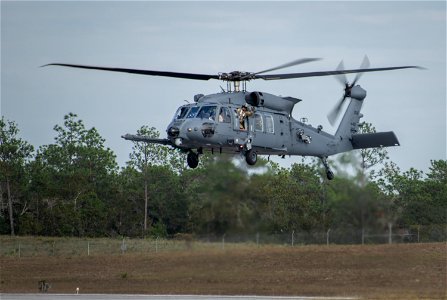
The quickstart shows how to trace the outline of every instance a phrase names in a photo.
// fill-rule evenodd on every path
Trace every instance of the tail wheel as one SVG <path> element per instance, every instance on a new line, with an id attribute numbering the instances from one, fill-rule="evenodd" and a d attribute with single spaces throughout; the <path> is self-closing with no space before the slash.
<path id="1" fill-rule="evenodd" d="M 245 155 L 246 156 L 246 160 L 247 164 L 251 165 L 255 165 L 257 161 L 257 153 L 251 149 L 247 151 Z"/>
<path id="2" fill-rule="evenodd" d="M 187 153 L 187 163 L 189 167 L 194 169 L 195 168 L 198 166 L 199 162 L 199 155 L 191 151 Z"/>

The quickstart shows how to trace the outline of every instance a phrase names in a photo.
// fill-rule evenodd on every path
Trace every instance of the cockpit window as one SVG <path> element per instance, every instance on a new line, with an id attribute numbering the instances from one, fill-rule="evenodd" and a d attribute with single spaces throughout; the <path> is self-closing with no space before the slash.
<path id="1" fill-rule="evenodd" d="M 215 120 L 216 112 L 216 106 L 202 106 L 202 107 L 197 115 L 198 118 L 206 119 Z"/>
<path id="2" fill-rule="evenodd" d="M 199 109 L 199 107 L 195 106 L 196 107 L 192 107 L 187 115 L 187 118 L 195 118 Z"/>
<path id="3" fill-rule="evenodd" d="M 180 119 L 184 119 L 189 109 L 190 108 L 185 106 L 180 108 L 179 108 L 175 116 L 176 121 L 177 120 Z"/>

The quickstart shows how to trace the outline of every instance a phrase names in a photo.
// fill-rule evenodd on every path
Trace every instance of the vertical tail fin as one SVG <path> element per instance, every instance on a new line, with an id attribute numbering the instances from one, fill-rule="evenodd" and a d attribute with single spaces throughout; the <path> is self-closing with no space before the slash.
<path id="1" fill-rule="evenodd" d="M 339 140 L 339 144 L 341 148 L 340 152 L 346 151 L 352 149 L 352 145 L 350 141 L 352 135 L 358 132 L 358 125 L 362 116 L 363 116 L 360 112 L 363 104 L 363 100 L 366 96 L 366 91 L 357 85 L 358 86 L 353 87 L 351 93 L 351 99 L 347 109 L 343 116 L 343 117 L 335 134 L 335 137 Z"/>

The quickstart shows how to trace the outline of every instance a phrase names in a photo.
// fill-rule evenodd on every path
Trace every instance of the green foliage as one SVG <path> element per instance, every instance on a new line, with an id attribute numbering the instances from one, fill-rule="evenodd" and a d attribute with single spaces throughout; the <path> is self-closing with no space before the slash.
<path id="1" fill-rule="evenodd" d="M 1 220 L 9 219 L 9 231 L 11 235 L 15 235 L 15 218 L 19 211 L 22 214 L 26 212 L 27 208 L 25 197 L 25 193 L 28 177 L 25 171 L 26 166 L 31 158 L 34 150 L 32 145 L 18 137 L 19 131 L 18 127 L 14 122 L 5 120 L 3 116 L 0 120 L 0 199 L 1 205 L 0 210 Z M 7 200 L 7 205 L 3 202 Z M 7 225 L 3 223 L 2 227 Z"/>
<path id="2" fill-rule="evenodd" d="M 316 167 L 302 164 L 294 164 L 290 170 L 281 170 L 262 188 L 267 201 L 267 219 L 271 231 L 278 232 L 297 230 L 307 230 L 320 227 L 320 218 L 323 212 L 322 201 L 322 184 Z"/>
<path id="3" fill-rule="evenodd" d="M 435 161 L 431 161 L 430 171 L 425 179 L 422 172 L 412 168 L 402 174 L 395 164 L 391 163 L 386 165 L 382 173 L 382 177 L 379 182 L 387 196 L 393 201 L 393 205 L 399 216 L 399 223 L 403 225 L 416 225 L 443 224 L 447 223 L 447 200 L 447 184 L 447 165 L 446 160 L 439 160 Z"/>
<path id="4" fill-rule="evenodd" d="M 75 236 L 86 237 L 113 236 L 168 237 L 179 233 L 214 236 L 237 233 L 276 233 L 298 231 L 325 231 L 339 227 L 369 230 L 381 230 L 389 223 L 413 230 L 421 225 L 447 224 L 447 160 L 433 160 L 427 174 L 415 169 L 403 172 L 388 158 L 385 149 L 368 149 L 340 156 L 331 162 L 337 173 L 335 180 L 327 181 L 320 162 L 294 164 L 289 168 L 282 168 L 261 158 L 255 167 L 247 167 L 232 156 L 203 154 L 198 169 L 185 169 L 185 155 L 164 146 L 135 142 L 125 167 L 119 170 L 112 150 L 105 146 L 105 141 L 95 128 L 87 129 L 82 121 L 74 114 L 65 115 L 63 125 L 55 125 L 55 143 L 39 147 L 35 156 L 32 146 L 18 137 L 19 131 L 15 123 L 1 119 L 0 168 L 0 233 L 18 233 L 22 235 Z M 155 138 L 159 137 L 159 132 L 143 125 L 136 133 Z M 363 124 L 362 132 L 376 132 L 372 124 Z"/>
<path id="5" fill-rule="evenodd" d="M 371 148 L 367 149 L 360 149 L 361 164 L 360 165 L 363 170 L 368 170 L 382 163 L 389 158 L 386 148 Z M 361 134 L 370 133 L 376 133 L 376 128 L 370 123 L 364 122 L 359 125 L 360 132 Z M 370 176 L 374 178 L 376 172 L 372 171 Z"/>
<path id="6" fill-rule="evenodd" d="M 187 221 L 186 212 L 186 206 L 180 194 L 178 175 L 183 169 L 183 163 L 179 163 L 181 158 L 178 152 L 174 152 L 166 146 L 141 142 L 133 142 L 132 152 L 129 154 L 130 159 L 127 163 L 127 168 L 136 171 L 133 173 L 141 188 L 132 189 L 138 194 L 135 199 L 139 199 L 144 205 L 141 210 L 141 215 L 143 219 L 143 231 L 146 231 L 152 222 L 165 224 L 167 232 L 171 233 L 181 231 L 181 229 Z M 142 126 L 137 132 L 138 135 L 143 135 L 152 138 L 159 138 L 159 132 L 153 127 Z"/>
<path id="7" fill-rule="evenodd" d="M 345 177 L 354 176 L 357 180 L 358 184 L 363 185 L 369 180 L 376 178 L 378 175 L 378 169 L 386 163 L 389 158 L 386 148 L 371 148 L 367 149 L 361 149 L 343 153 L 336 156 L 335 169 L 337 174 Z M 363 134 L 376 132 L 375 127 L 370 123 L 364 122 L 359 125 L 359 133 Z"/>
<path id="8" fill-rule="evenodd" d="M 104 223 L 107 218 L 105 210 L 106 202 L 112 195 L 112 178 L 116 175 L 117 167 L 115 156 L 112 151 L 104 146 L 105 141 L 99 134 L 95 128 L 86 129 L 83 122 L 75 114 L 71 113 L 64 117 L 64 126 L 56 125 L 54 128 L 56 135 L 54 144 L 46 145 L 39 148 L 36 159 L 30 166 L 30 172 L 33 177 L 30 189 L 33 193 L 38 207 L 43 213 L 38 216 L 42 226 L 41 234 L 91 236 L 101 235 L 105 233 Z"/>
<path id="9" fill-rule="evenodd" d="M 129 156 L 130 160 L 126 163 L 130 166 L 144 173 L 146 168 L 153 165 L 162 166 L 168 166 L 178 173 L 184 170 L 184 155 L 177 151 L 174 151 L 168 147 L 158 144 L 151 144 L 143 142 L 139 142 L 133 141 L 132 151 Z M 137 135 L 140 135 L 152 138 L 159 138 L 160 134 L 154 127 L 143 126 L 137 130 Z"/>
<path id="10" fill-rule="evenodd" d="M 359 229 L 363 229 L 367 228 L 371 230 L 385 228 L 390 218 L 387 201 L 382 195 L 380 190 L 375 183 L 369 183 L 363 187 L 359 186 L 356 182 L 347 178 L 335 178 L 328 188 L 328 201 L 330 208 L 331 227 L 349 227 Z"/>
<path id="11" fill-rule="evenodd" d="M 212 162 L 205 168 L 200 168 L 186 171 L 184 174 L 186 181 L 186 194 L 188 198 L 191 221 L 194 225 L 194 232 L 210 234 L 214 233 L 221 234 L 231 231 L 238 231 L 248 225 L 245 221 L 251 212 L 247 209 L 251 201 L 250 196 L 247 192 L 247 188 L 249 181 L 246 173 L 234 165 L 228 157 L 222 156 Z"/>
<path id="12" fill-rule="evenodd" d="M 167 229 L 164 223 L 160 222 L 158 222 L 151 227 L 149 231 L 149 235 L 153 238 L 166 238 L 168 234 L 167 233 Z"/>

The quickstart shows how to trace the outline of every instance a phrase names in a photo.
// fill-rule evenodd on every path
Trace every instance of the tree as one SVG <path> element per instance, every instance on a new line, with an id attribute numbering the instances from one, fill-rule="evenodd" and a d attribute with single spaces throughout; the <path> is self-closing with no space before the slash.
<path id="1" fill-rule="evenodd" d="M 371 227 L 372 223 L 370 219 L 374 211 L 381 211 L 381 221 L 388 220 L 385 222 L 390 223 L 394 222 L 394 217 L 390 210 L 384 208 L 391 205 L 386 205 L 387 199 L 381 196 L 377 191 L 376 184 L 370 180 L 378 178 L 379 174 L 376 169 L 380 164 L 385 164 L 389 158 L 386 148 L 368 148 L 344 153 L 338 157 L 338 170 L 346 180 L 342 180 L 343 184 L 347 186 L 353 184 L 358 187 L 351 186 L 352 195 L 356 195 L 355 199 L 352 199 L 358 203 L 351 203 L 352 198 L 348 195 L 344 196 L 349 203 L 345 203 L 353 209 L 349 212 L 359 214 L 351 217 L 352 220 L 356 219 L 356 226 L 360 226 L 363 232 L 366 227 Z M 359 125 L 359 134 L 375 133 L 377 129 L 370 123 L 364 122 Z M 333 197 L 337 198 L 344 194 L 336 189 L 333 192 Z M 335 207 L 342 207 L 341 203 L 337 203 Z M 346 165 L 353 169 L 346 170 Z"/>
<path id="2" fill-rule="evenodd" d="M 45 221 L 48 225 L 65 221 L 60 232 L 52 232 L 56 234 L 99 235 L 104 232 L 106 226 L 97 226 L 99 221 L 102 225 L 106 220 L 106 216 L 103 212 L 107 206 L 104 202 L 112 197 L 110 189 L 113 180 L 109 180 L 116 174 L 117 166 L 114 153 L 103 145 L 105 141 L 94 127 L 87 130 L 82 120 L 78 119 L 76 114 L 70 113 L 64 116 L 64 126 L 57 125 L 53 128 L 57 133 L 54 144 L 47 145 L 40 147 L 36 159 L 36 170 L 42 170 L 35 174 L 41 176 L 35 183 L 35 189 L 45 192 L 41 196 L 47 208 Z M 91 224 L 92 218 L 97 223 Z"/>
<path id="3" fill-rule="evenodd" d="M 358 185 L 355 179 L 346 177 L 337 177 L 330 184 L 328 190 L 328 199 L 330 210 L 330 223 L 332 228 L 342 227 L 345 230 L 350 228 L 354 230 L 353 236 L 360 236 L 357 230 L 361 228 L 362 232 L 362 237 L 366 230 L 376 229 L 380 230 L 385 227 L 389 220 L 388 218 L 387 201 L 382 195 L 381 191 L 374 182 L 368 182 L 367 185 L 362 187 Z"/>
<path id="4" fill-rule="evenodd" d="M 276 173 L 268 184 L 261 188 L 268 199 L 268 211 L 266 215 L 266 220 L 270 225 L 270 230 L 274 232 L 290 231 L 295 230 L 310 230 L 320 225 L 322 210 L 320 176 L 316 167 L 303 164 L 293 164 L 290 170 L 283 169 Z"/>
<path id="5" fill-rule="evenodd" d="M 387 149 L 380 147 L 378 148 L 371 148 L 355 150 L 338 155 L 336 166 L 337 171 L 344 177 L 355 176 L 360 186 L 365 186 L 369 180 L 376 178 L 378 176 L 377 171 L 375 168 L 384 163 L 389 159 Z M 364 122 L 359 125 L 359 134 L 376 133 L 376 128 L 370 123 Z"/>
<path id="6" fill-rule="evenodd" d="M 181 182 L 179 174 L 173 171 L 169 165 L 163 166 L 151 166 L 149 169 L 149 176 L 151 180 L 149 184 L 149 188 L 151 195 L 151 203 L 149 203 L 149 207 L 150 217 L 153 222 L 154 226 L 149 232 L 154 236 L 160 236 L 182 232 L 186 232 L 189 223 L 188 210 L 188 205 L 187 200 L 184 194 L 183 186 Z"/>
<path id="7" fill-rule="evenodd" d="M 118 234 L 122 236 L 142 236 L 143 220 L 140 216 L 142 215 L 143 209 L 141 186 L 141 174 L 135 169 L 129 166 L 125 166 L 113 180 L 113 192 L 116 197 L 112 197 L 109 209 L 109 222 L 108 226 L 109 230 L 109 234 L 114 235 Z"/>
<path id="8" fill-rule="evenodd" d="M 18 127 L 14 122 L 5 120 L 3 115 L 0 121 L 0 175 L 1 183 L 5 183 L 8 202 L 8 207 L 10 230 L 11 235 L 15 236 L 14 221 L 14 201 L 20 196 L 21 188 L 24 178 L 23 174 L 25 165 L 32 156 L 34 150 L 32 145 L 18 137 L 19 131 Z M 0 194 L 3 199 L 3 190 L 0 183 Z M 26 210 L 27 204 L 24 202 L 22 212 Z"/>
<path id="9" fill-rule="evenodd" d="M 150 168 L 153 166 L 170 166 L 171 169 L 179 172 L 183 169 L 183 165 L 180 161 L 179 155 L 177 155 L 171 151 L 168 147 L 156 144 L 149 144 L 151 143 L 133 141 L 132 151 L 129 156 L 130 159 L 127 163 L 128 166 L 134 168 L 140 172 L 143 179 L 144 197 L 144 223 L 143 227 L 145 231 L 148 229 L 148 203 L 149 191 L 148 191 L 150 179 Z M 146 136 L 152 138 L 158 138 L 160 134 L 154 127 L 143 126 L 137 131 L 137 135 Z"/>
<path id="10" fill-rule="evenodd" d="M 380 148 L 375 148 L 361 149 L 360 152 L 362 177 L 365 181 L 367 177 L 367 172 L 371 169 L 380 164 L 382 164 L 389 159 L 387 150 L 382 147 L 378 147 Z M 370 123 L 364 122 L 359 125 L 360 134 L 372 133 L 376 133 L 376 128 Z M 376 172 L 372 169 L 369 174 L 369 178 L 376 178 Z"/>
<path id="11" fill-rule="evenodd" d="M 250 204 L 250 196 L 246 193 L 246 189 L 249 184 L 249 177 L 247 173 L 234 165 L 229 156 L 220 156 L 218 157 L 199 168 L 185 171 L 182 179 L 185 183 L 186 188 L 185 193 L 188 198 L 189 206 L 189 212 L 194 232 L 202 234 L 216 234 L 221 235 L 231 231 L 241 231 L 249 226 L 248 219 L 251 213 Z"/>
<path id="12" fill-rule="evenodd" d="M 439 160 L 435 161 L 431 161 L 431 166 L 429 172 L 424 179 L 424 172 L 411 168 L 407 171 L 403 172 L 393 164 L 387 164 L 382 173 L 379 183 L 382 189 L 389 198 L 393 199 L 393 207 L 399 218 L 398 219 L 401 226 L 443 224 L 447 222 L 445 213 L 447 210 L 447 204 L 445 200 L 447 197 L 447 164 L 445 160 Z"/>

